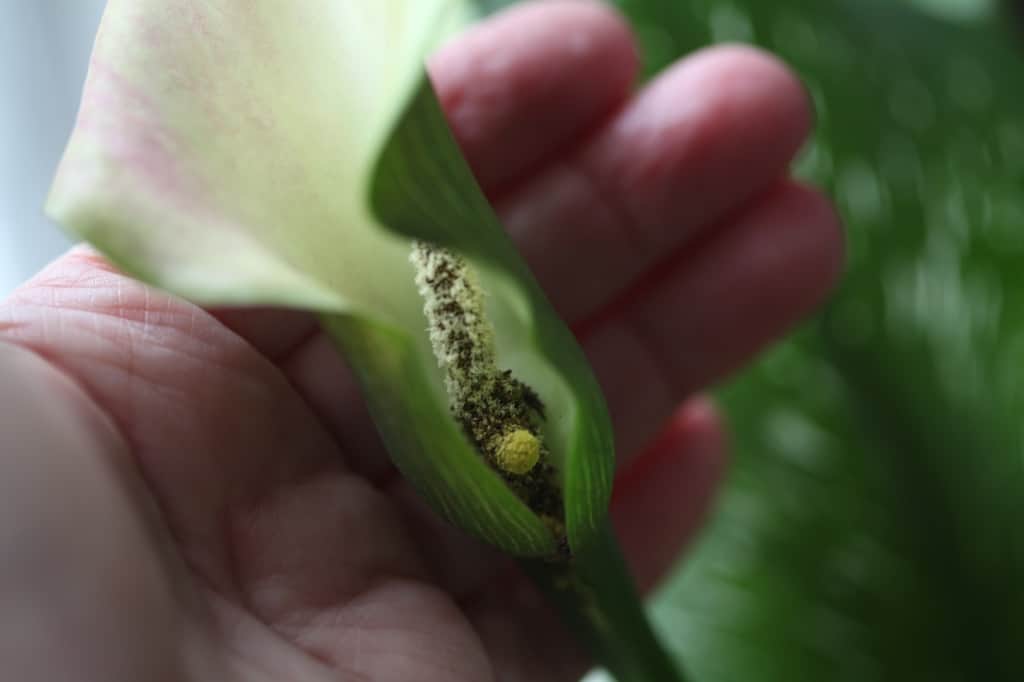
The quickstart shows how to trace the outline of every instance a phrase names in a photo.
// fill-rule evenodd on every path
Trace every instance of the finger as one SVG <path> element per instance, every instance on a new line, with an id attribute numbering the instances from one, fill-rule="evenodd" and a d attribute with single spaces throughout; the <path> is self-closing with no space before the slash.
<path id="1" fill-rule="evenodd" d="M 647 593 L 664 576 L 703 524 L 723 473 L 725 458 L 724 430 L 714 407 L 707 399 L 695 399 L 677 409 L 657 439 L 637 457 L 617 479 L 612 506 L 612 517 L 616 533 L 640 590 Z"/>
<path id="2" fill-rule="evenodd" d="M 688 253 L 684 253 L 623 298 L 581 334 L 586 351 L 609 404 L 620 453 L 629 454 L 648 440 L 681 401 L 735 369 L 816 307 L 831 288 L 841 269 L 843 245 L 839 222 L 829 203 L 816 191 L 791 183 L 781 183 Z"/>
<path id="3" fill-rule="evenodd" d="M 605 118 L 629 96 L 639 61 L 630 31 L 621 18 L 609 8 L 598 3 L 558 0 L 514 7 L 470 29 L 441 49 L 430 62 L 431 76 L 454 133 L 484 190 L 492 196 L 556 156 Z M 274 360 L 286 357 L 316 330 L 313 316 L 273 311 L 217 311 L 218 318 Z"/>
<path id="4" fill-rule="evenodd" d="M 526 3 L 512 8 L 466 32 L 430 60 L 430 71 L 451 125 L 478 180 L 493 195 L 568 148 L 628 97 L 638 70 L 638 55 L 630 30 L 620 16 L 603 4 L 573 0 Z"/>
<path id="5" fill-rule="evenodd" d="M 719 46 L 684 59 L 653 82 L 576 152 L 563 158 L 499 204 L 503 218 L 530 266 L 560 312 L 571 321 L 591 314 L 661 258 L 721 220 L 780 177 L 810 130 L 811 118 L 807 95 L 792 73 L 774 58 L 751 48 Z"/>

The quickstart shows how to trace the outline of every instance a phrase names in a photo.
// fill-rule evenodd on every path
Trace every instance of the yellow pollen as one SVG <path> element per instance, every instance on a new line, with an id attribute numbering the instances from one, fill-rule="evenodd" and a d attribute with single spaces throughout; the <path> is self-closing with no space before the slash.
<path id="1" fill-rule="evenodd" d="M 495 449 L 495 463 L 505 472 L 518 475 L 526 474 L 537 464 L 540 454 L 540 444 L 536 436 L 525 429 L 520 428 L 512 431 L 501 437 Z"/>

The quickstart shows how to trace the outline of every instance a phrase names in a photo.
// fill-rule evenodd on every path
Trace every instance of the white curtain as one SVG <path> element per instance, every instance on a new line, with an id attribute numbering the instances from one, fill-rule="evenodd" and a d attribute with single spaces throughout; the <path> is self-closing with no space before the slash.
<path id="1" fill-rule="evenodd" d="M 41 209 L 52 175 L 73 122 L 90 49 L 103 4 L 102 0 L 0 0 L 0 298 L 68 246 L 68 241 L 56 227 L 42 216 Z"/>

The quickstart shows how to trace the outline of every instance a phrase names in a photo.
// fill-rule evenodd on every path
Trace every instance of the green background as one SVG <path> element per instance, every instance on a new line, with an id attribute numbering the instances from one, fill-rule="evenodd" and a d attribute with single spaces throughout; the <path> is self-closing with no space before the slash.
<path id="1" fill-rule="evenodd" d="M 653 609 L 664 638 L 700 682 L 750 680 L 961 681 L 1024 680 L 1024 468 L 1021 372 L 1024 342 L 1024 22 L 1014 21 L 1010 7 L 983 0 L 620 0 L 642 43 L 649 73 L 694 49 L 714 42 L 750 42 L 779 54 L 801 74 L 814 97 L 818 129 L 797 165 L 797 173 L 830 191 L 848 227 L 848 266 L 845 281 L 825 312 L 719 391 L 735 435 L 731 473 L 709 528 L 656 600 Z"/>

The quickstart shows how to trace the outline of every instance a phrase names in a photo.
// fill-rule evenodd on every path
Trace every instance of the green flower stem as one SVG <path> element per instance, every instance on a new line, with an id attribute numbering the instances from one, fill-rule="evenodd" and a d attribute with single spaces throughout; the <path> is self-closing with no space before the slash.
<path id="1" fill-rule="evenodd" d="M 610 528 L 606 527 L 588 548 L 576 554 L 569 563 L 554 563 L 539 561 L 522 561 L 523 568 L 544 593 L 595 660 L 615 676 L 619 682 L 686 682 L 686 677 L 657 639 Z"/>

